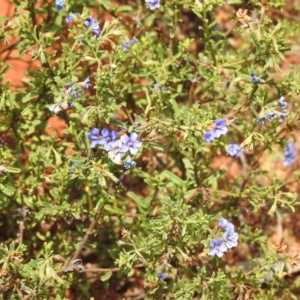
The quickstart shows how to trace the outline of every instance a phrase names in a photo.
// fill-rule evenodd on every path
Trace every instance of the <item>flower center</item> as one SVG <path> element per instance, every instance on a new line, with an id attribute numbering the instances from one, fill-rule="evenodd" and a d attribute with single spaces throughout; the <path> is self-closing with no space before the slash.
<path id="1" fill-rule="evenodd" d="M 132 142 L 128 142 L 128 146 L 130 147 L 134 145 L 133 144 Z"/>

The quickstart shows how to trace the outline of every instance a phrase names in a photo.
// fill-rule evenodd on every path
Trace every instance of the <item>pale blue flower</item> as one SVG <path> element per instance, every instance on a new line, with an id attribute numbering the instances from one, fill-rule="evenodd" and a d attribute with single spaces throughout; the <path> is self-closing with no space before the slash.
<path id="1" fill-rule="evenodd" d="M 283 165 L 285 166 L 289 166 L 293 164 L 296 160 L 297 150 L 293 142 L 292 141 L 288 141 L 286 144 L 286 146 L 284 154 Z"/>
<path id="2" fill-rule="evenodd" d="M 220 219 L 219 220 L 219 225 L 223 230 L 228 231 L 230 229 L 234 229 L 234 225 L 232 223 L 227 220 L 223 218 L 222 218 Z"/>
<path id="3" fill-rule="evenodd" d="M 145 0 L 146 3 L 152 11 L 153 10 L 156 8 L 159 8 L 160 6 L 160 0 Z"/>
<path id="4" fill-rule="evenodd" d="M 278 102 L 278 106 L 282 109 L 285 109 L 287 107 L 287 103 L 285 101 L 285 97 L 282 96 L 282 98 L 281 96 Z"/>
<path id="5" fill-rule="evenodd" d="M 103 146 L 106 151 L 111 151 L 111 147 L 110 146 L 115 140 L 118 136 L 118 132 L 116 131 L 109 131 L 109 129 L 105 128 L 101 130 L 102 135 L 98 140 L 98 144 L 103 145 Z"/>
<path id="6" fill-rule="evenodd" d="M 136 43 L 138 41 L 133 37 L 129 42 L 125 41 L 122 42 L 123 48 L 126 53 L 129 49 L 130 47 L 130 46 Z"/>
<path id="7" fill-rule="evenodd" d="M 209 143 L 215 139 L 215 138 L 212 132 L 206 132 L 203 134 L 203 138 L 205 142 Z"/>
<path id="8" fill-rule="evenodd" d="M 228 131 L 227 126 L 226 128 L 227 123 L 226 120 L 218 119 L 215 122 L 215 127 L 213 129 L 213 134 L 215 138 L 219 138 L 221 135 L 225 135 Z"/>
<path id="9" fill-rule="evenodd" d="M 108 148 L 108 156 L 113 162 L 118 164 L 121 163 L 121 160 L 124 155 L 125 155 L 125 151 L 123 149 L 123 145 L 121 141 L 119 140 L 111 142 L 110 141 Z"/>
<path id="10" fill-rule="evenodd" d="M 56 9 L 59 10 L 63 9 L 63 8 L 65 4 L 64 0 L 57 0 L 55 1 L 56 5 Z"/>
<path id="11" fill-rule="evenodd" d="M 98 38 L 100 36 L 101 32 L 99 22 L 96 22 L 92 16 L 90 16 L 84 21 L 84 25 L 89 28 L 91 28 L 92 32 L 95 33 L 96 38 Z"/>
<path id="12" fill-rule="evenodd" d="M 123 151 L 126 152 L 129 150 L 132 155 L 135 155 L 138 151 L 138 149 L 142 144 L 143 143 L 137 140 L 138 136 L 137 133 L 134 132 L 128 137 L 126 134 L 121 136 L 121 138 L 120 138 L 123 144 Z"/>
<path id="13" fill-rule="evenodd" d="M 218 257 L 222 257 L 227 250 L 227 247 L 225 245 L 223 240 L 221 239 L 213 239 L 210 243 L 211 248 L 210 249 L 208 253 L 209 255 L 214 256 L 212 255 L 217 255 Z"/>
<path id="14" fill-rule="evenodd" d="M 236 232 L 235 233 L 233 228 L 229 228 L 223 235 L 224 240 L 225 244 L 225 246 L 229 249 L 237 246 L 238 237 L 239 237 L 237 233 Z"/>
<path id="15" fill-rule="evenodd" d="M 98 128 L 92 128 L 88 135 L 88 136 L 92 141 L 90 146 L 91 148 L 95 148 L 98 143 L 99 139 L 100 139 L 100 135 L 99 135 L 100 133 Z"/>
<path id="16" fill-rule="evenodd" d="M 128 157 L 124 163 L 123 166 L 125 169 L 129 169 L 134 167 L 136 166 L 136 162 L 134 161 L 129 157 Z"/>
<path id="17" fill-rule="evenodd" d="M 236 158 L 240 157 L 240 155 L 243 150 L 238 144 L 228 144 L 227 149 L 226 148 L 227 153 L 231 156 L 238 157 Z"/>
<path id="18" fill-rule="evenodd" d="M 83 82 L 84 88 L 87 89 L 88 89 L 90 84 L 90 80 L 88 76 Z"/>
<path id="19" fill-rule="evenodd" d="M 272 121 L 279 115 L 275 112 L 272 111 L 268 113 L 267 112 L 266 119 L 271 122 Z"/>
<path id="20" fill-rule="evenodd" d="M 161 280 L 165 280 L 167 276 L 166 274 L 160 271 L 160 272 L 157 273 L 157 275 Z"/>

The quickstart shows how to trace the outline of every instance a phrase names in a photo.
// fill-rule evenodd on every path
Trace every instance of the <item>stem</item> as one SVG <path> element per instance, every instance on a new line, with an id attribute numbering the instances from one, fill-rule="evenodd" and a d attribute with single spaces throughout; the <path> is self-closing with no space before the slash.
<path id="1" fill-rule="evenodd" d="M 22 220 L 20 221 L 19 230 L 19 234 L 18 241 L 21 245 L 22 244 L 23 238 L 23 233 L 25 228 L 24 221 Z"/>
<path id="2" fill-rule="evenodd" d="M 102 215 L 102 210 L 103 209 L 99 210 L 91 223 L 86 233 L 74 255 L 68 259 L 62 268 L 62 269 L 57 272 L 58 275 L 64 273 L 64 271 L 69 264 L 77 258 L 88 240 L 89 237 Z"/>
<path id="3" fill-rule="evenodd" d="M 134 123 L 134 121 L 126 107 L 123 107 L 123 109 L 129 120 L 132 126 Z"/>
<path id="4" fill-rule="evenodd" d="M 214 66 L 217 66 L 217 62 L 213 47 L 212 46 L 210 38 L 211 38 L 208 26 L 208 21 L 206 13 L 206 11 L 205 10 L 204 19 L 204 24 L 205 36 L 206 44 L 208 44 L 210 54 L 211 54 L 213 61 Z"/>
<path id="5" fill-rule="evenodd" d="M 222 68 L 226 68 L 239 65 L 244 63 L 247 62 L 247 59 L 245 59 L 235 62 L 222 65 Z"/>

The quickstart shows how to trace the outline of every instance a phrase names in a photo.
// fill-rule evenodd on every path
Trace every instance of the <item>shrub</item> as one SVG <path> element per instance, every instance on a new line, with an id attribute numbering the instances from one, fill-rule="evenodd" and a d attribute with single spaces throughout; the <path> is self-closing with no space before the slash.
<path id="1" fill-rule="evenodd" d="M 278 299 L 297 298 L 295 289 L 300 283 L 285 278 L 298 263 L 298 256 L 289 249 L 282 233 L 287 224 L 282 222 L 283 215 L 293 219 L 298 204 L 297 197 L 299 175 L 297 158 L 299 71 L 296 65 L 287 70 L 286 54 L 298 38 L 298 23 L 286 12 L 281 12 L 285 1 L 231 1 L 170 0 L 123 1 L 74 0 L 38 3 L 32 0 L 12 0 L 15 10 L 13 18 L 1 18 L 1 35 L 5 45 L 2 49 L 1 76 L 3 82 L 0 93 L 0 196 L 2 229 L 0 255 L 1 270 L 0 291 L 4 299 L 131 299 L 124 291 L 129 289 L 131 276 L 141 299 Z M 9 53 L 13 48 L 19 51 L 21 63 L 29 55 L 38 67 L 25 73 L 22 87 L 11 88 L 9 73 Z"/>

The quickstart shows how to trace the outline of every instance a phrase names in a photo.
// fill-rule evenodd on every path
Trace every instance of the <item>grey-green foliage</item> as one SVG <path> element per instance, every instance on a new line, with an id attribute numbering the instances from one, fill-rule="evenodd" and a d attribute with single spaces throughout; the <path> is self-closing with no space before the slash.
<path id="1" fill-rule="evenodd" d="M 54 3 L 46 2 L 38 7 L 33 0 L 13 1 L 16 13 L 12 19 L 0 18 L 0 36 L 7 42 L 11 33 L 19 39 L 10 47 L 19 50 L 21 62 L 26 53 L 41 66 L 23 77 L 24 87 L 15 89 L 8 82 L 0 88 L 0 137 L 8 143 L 0 146 L 0 165 L 5 168 L 0 174 L 1 223 L 4 229 L 0 250 L 1 275 L 0 280 L 0 294 L 6 299 L 64 299 L 67 288 L 76 286 L 78 299 L 98 298 L 90 288 L 91 283 L 83 269 L 85 262 L 77 259 L 83 247 L 87 247 L 97 258 L 93 261 L 98 267 L 95 273 L 108 287 L 111 277 L 143 276 L 147 299 L 278 299 L 287 295 L 296 299 L 284 276 L 289 262 L 295 262 L 297 257 L 282 252 L 280 246 L 269 245 L 266 224 L 274 222 L 285 212 L 294 213 L 297 208 L 297 195 L 289 189 L 290 183 L 298 182 L 299 174 L 291 169 L 289 178 L 275 172 L 271 174 L 259 163 L 263 154 L 269 153 L 270 161 L 281 159 L 285 142 L 294 137 L 298 126 L 299 69 L 295 65 L 288 74 L 282 75 L 281 66 L 286 60 L 284 54 L 290 50 L 289 37 L 298 40 L 297 32 L 298 24 L 286 18 L 274 20 L 271 9 L 280 9 L 285 1 L 251 1 L 247 12 L 244 1 L 227 1 L 232 5 L 231 28 L 226 32 L 216 17 L 225 2 L 218 0 L 162 1 L 160 9 L 150 10 L 143 0 L 117 6 L 110 1 L 87 1 L 69 0 L 62 11 L 56 11 Z M 126 171 L 120 164 L 114 164 L 100 145 L 96 152 L 91 149 L 88 134 L 92 128 L 108 127 L 121 133 L 136 132 L 143 145 L 134 157 L 137 163 L 135 168 Z M 216 223 L 221 216 L 233 222 L 239 235 L 239 247 L 230 250 L 222 259 L 208 255 L 211 240 L 222 233 Z M 82 90 L 84 79 L 89 76 L 91 81 L 90 89 L 79 94 L 72 109 L 59 109 L 58 117 L 63 124 L 63 130 L 49 134 L 48 128 L 53 115 L 49 108 L 73 101 L 69 89 Z M 256 120 L 277 107 L 277 101 L 282 95 L 287 97 L 289 116 L 281 125 L 277 120 L 259 126 Z M 203 133 L 211 129 L 215 119 L 227 119 L 228 133 L 210 144 L 204 142 Z M 101 19 L 101 34 L 98 40 L 84 24 L 93 6 Z M 235 158 L 229 161 L 224 157 L 228 143 L 239 143 L 244 149 L 241 159 Z M 238 165 L 238 176 L 231 177 L 221 164 L 222 159 Z M 0 64 L 2 81 L 10 66 L 5 59 Z M 125 50 L 122 44 L 134 37 L 138 41 Z M 261 79 L 259 83 L 251 83 L 251 72 Z M 74 22 L 66 25 L 65 18 L 71 12 Z M 166 273 L 166 281 L 159 279 L 158 272 Z M 281 269 L 274 267 L 280 257 Z"/>

